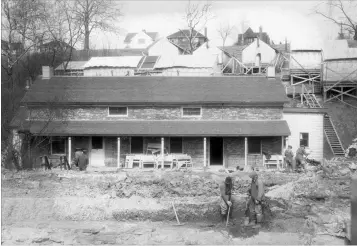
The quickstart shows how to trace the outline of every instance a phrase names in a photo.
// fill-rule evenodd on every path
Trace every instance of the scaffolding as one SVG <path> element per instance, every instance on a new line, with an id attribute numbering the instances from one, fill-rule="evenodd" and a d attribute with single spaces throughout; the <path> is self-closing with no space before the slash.
<path id="1" fill-rule="evenodd" d="M 357 108 L 356 106 L 349 104 L 346 100 L 346 98 L 351 99 L 357 99 L 357 58 L 346 58 L 344 59 L 334 59 L 326 60 L 323 64 L 323 94 L 324 102 L 327 102 L 336 99 L 343 103 L 347 104 L 353 107 Z"/>
<path id="2" fill-rule="evenodd" d="M 322 71 L 321 67 L 322 61 L 322 55 L 320 50 L 299 50 L 291 52 L 290 57 L 290 84 L 295 87 L 309 84 L 307 85 L 312 89 L 312 93 L 321 93 L 321 85 Z"/>

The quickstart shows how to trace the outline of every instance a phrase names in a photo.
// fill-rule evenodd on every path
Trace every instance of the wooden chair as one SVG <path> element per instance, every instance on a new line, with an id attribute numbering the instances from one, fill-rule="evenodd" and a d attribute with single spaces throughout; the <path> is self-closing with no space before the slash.
<path id="1" fill-rule="evenodd" d="M 181 155 L 179 155 L 175 156 L 175 161 L 177 169 L 184 168 L 184 167 L 186 168 L 191 167 L 191 168 L 193 167 L 192 162 L 192 161 L 191 157 L 185 154 Z"/>

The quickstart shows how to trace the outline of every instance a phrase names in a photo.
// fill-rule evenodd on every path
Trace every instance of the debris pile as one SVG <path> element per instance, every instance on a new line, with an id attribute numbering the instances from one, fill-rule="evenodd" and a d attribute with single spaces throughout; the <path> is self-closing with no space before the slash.
<path id="1" fill-rule="evenodd" d="M 345 150 L 345 157 L 348 158 L 354 158 L 357 162 L 357 138 L 356 138 L 352 140 L 352 144 Z"/>

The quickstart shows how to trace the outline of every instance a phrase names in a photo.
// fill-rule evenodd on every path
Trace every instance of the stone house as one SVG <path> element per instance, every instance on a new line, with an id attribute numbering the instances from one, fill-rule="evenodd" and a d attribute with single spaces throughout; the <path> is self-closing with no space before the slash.
<path id="1" fill-rule="evenodd" d="M 44 77 L 39 77 L 25 95 L 22 101 L 21 115 L 17 115 L 11 123 L 15 136 L 30 133 L 33 138 L 41 139 L 41 146 L 31 146 L 32 159 L 44 154 L 57 155 L 66 155 L 71 161 L 76 148 L 84 148 L 88 150 L 91 166 L 115 167 L 124 165 L 127 154 L 145 154 L 148 144 L 163 144 L 168 153 L 182 153 L 191 156 L 194 168 L 199 168 L 205 166 L 234 168 L 248 165 L 259 166 L 263 165 L 263 155 L 267 153 L 280 155 L 288 143 L 294 143 L 294 148 L 302 141 L 315 149 L 313 158 L 321 160 L 322 156 L 323 120 L 323 111 L 316 109 L 303 109 L 307 112 L 293 112 L 283 107 L 287 100 L 284 88 L 278 80 L 261 77 L 160 77 L 156 76 L 142 77 L 62 77 L 44 73 Z M 317 119 L 310 124 L 297 124 L 297 120 L 302 118 L 299 114 L 303 114 L 307 123 L 312 116 Z"/>

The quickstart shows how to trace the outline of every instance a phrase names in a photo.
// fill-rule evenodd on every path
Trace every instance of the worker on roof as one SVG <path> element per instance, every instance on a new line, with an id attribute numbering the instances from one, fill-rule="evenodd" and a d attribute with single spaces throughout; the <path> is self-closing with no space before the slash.
<path id="1" fill-rule="evenodd" d="M 292 146 L 290 145 L 287 146 L 289 147 L 285 150 L 284 155 L 285 164 L 286 164 L 288 170 L 291 171 L 289 170 L 294 170 L 295 167 L 293 165 L 293 160 L 294 154 L 292 150 Z"/>
<path id="2" fill-rule="evenodd" d="M 306 172 L 305 162 L 304 160 L 304 156 L 307 156 L 308 154 L 305 149 L 305 146 L 303 145 L 301 145 L 300 148 L 297 149 L 296 154 L 295 160 L 296 162 L 296 169 L 302 167 L 305 172 Z"/>
<path id="3" fill-rule="evenodd" d="M 229 217 L 232 218 L 232 212 L 233 208 L 231 198 L 233 185 L 232 178 L 230 177 L 226 177 L 224 181 L 220 184 L 221 202 L 220 201 L 221 214 L 222 222 L 224 222 L 227 220 L 227 216 L 231 216 Z M 229 215 L 228 213 L 229 210 Z"/>
<path id="4" fill-rule="evenodd" d="M 251 186 L 248 192 L 249 196 L 248 204 L 247 205 L 249 213 L 249 222 L 248 226 L 254 226 L 258 223 L 261 223 L 263 218 L 263 208 L 266 204 L 266 200 L 264 195 L 265 191 L 264 190 L 264 186 L 263 181 L 259 179 L 258 174 L 254 171 L 249 174 L 249 177 L 252 179 Z"/>

